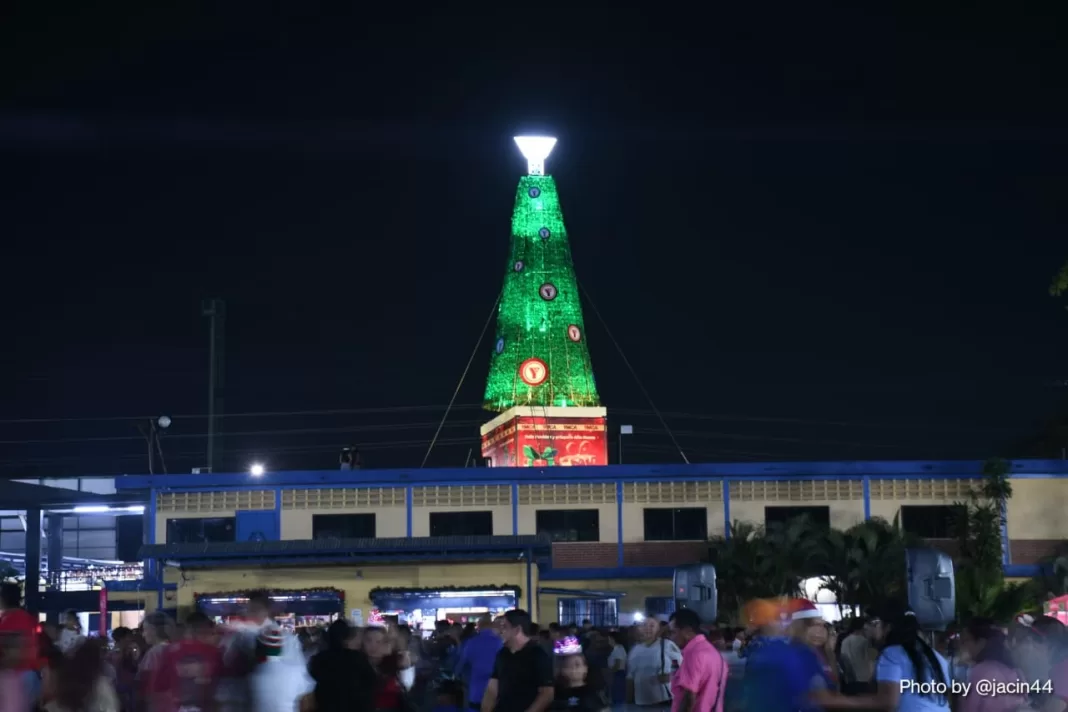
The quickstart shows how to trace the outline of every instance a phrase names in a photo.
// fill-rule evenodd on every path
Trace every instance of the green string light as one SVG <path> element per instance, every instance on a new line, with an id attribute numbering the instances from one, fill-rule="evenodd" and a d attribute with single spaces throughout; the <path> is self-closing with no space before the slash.
<path id="1" fill-rule="evenodd" d="M 589 354 L 577 282 L 555 182 L 550 175 L 528 175 L 521 179 L 517 190 L 512 222 L 511 248 L 498 315 L 497 331 L 483 405 L 488 410 L 502 412 L 514 406 L 600 407 Z"/>

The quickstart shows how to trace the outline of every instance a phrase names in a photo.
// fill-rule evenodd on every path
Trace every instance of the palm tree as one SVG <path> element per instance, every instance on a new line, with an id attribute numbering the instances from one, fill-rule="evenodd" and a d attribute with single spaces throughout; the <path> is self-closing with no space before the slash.
<path id="1" fill-rule="evenodd" d="M 718 536 L 710 539 L 710 553 L 709 562 L 716 566 L 719 608 L 728 619 L 736 621 L 745 603 L 750 600 L 771 595 L 765 575 L 768 566 L 767 547 L 763 530 L 745 522 L 735 521 L 730 526 L 729 536 Z"/>
<path id="2" fill-rule="evenodd" d="M 1023 610 L 1034 607 L 1037 601 L 1036 588 L 1031 582 L 1005 584 L 1002 560 L 1003 549 L 1001 504 L 990 498 L 983 500 L 977 499 L 962 507 L 954 523 L 959 547 L 955 568 L 957 613 L 961 618 L 985 617 L 1004 622 Z"/>
<path id="3" fill-rule="evenodd" d="M 999 538 L 1002 560 L 1007 560 L 1009 553 L 1007 549 L 1008 545 L 1007 530 L 1007 504 L 1013 493 L 1012 486 L 1009 476 L 1011 469 L 1011 463 L 999 458 L 992 458 L 984 463 L 982 470 L 982 479 L 978 494 L 985 500 L 996 504 L 999 523 Z"/>
<path id="4" fill-rule="evenodd" d="M 903 532 L 897 519 L 892 523 L 880 518 L 873 518 L 859 523 L 844 531 L 831 531 L 827 537 L 828 565 L 824 572 L 828 578 L 824 587 L 834 593 L 841 608 L 879 608 L 889 599 L 904 596 L 906 583 L 906 549 L 918 543 L 916 538 Z"/>

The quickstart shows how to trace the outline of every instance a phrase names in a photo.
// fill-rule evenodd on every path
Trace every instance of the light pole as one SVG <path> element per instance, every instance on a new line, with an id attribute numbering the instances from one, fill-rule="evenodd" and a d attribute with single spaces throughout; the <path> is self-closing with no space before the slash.
<path id="1" fill-rule="evenodd" d="M 618 456 L 619 464 L 623 465 L 623 435 L 633 435 L 633 425 L 621 425 L 619 433 Z"/>
<path id="2" fill-rule="evenodd" d="M 210 320 L 208 424 L 207 433 L 207 461 L 209 472 L 215 472 L 217 451 L 216 435 L 217 419 L 223 410 L 224 366 L 225 303 L 219 299 L 207 299 L 202 302 L 202 315 Z"/>
<path id="3" fill-rule="evenodd" d="M 164 415 L 157 418 L 150 418 L 147 429 L 141 429 L 146 438 L 147 443 L 148 467 L 149 474 L 155 474 L 155 465 L 157 453 L 164 473 L 167 472 L 160 441 L 160 433 L 170 427 L 172 421 L 169 416 Z"/>

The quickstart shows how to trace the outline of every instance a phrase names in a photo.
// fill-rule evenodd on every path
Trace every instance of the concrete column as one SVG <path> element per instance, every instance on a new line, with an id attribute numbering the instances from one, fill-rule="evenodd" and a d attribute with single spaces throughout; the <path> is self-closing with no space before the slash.
<path id="1" fill-rule="evenodd" d="M 48 577 L 47 582 L 47 591 L 62 591 L 63 549 L 63 533 L 64 515 L 50 512 L 46 518 L 47 535 L 46 548 L 46 556 Z"/>
<path id="2" fill-rule="evenodd" d="M 26 510 L 25 580 L 25 606 L 32 613 L 39 612 L 41 597 L 40 589 L 41 579 L 41 565 L 42 543 L 41 531 L 42 525 L 42 510 L 38 507 Z"/>

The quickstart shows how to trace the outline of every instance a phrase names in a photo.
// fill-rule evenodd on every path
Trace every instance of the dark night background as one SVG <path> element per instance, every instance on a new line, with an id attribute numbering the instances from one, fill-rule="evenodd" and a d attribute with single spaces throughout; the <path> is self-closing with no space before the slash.
<path id="1" fill-rule="evenodd" d="M 969 458 L 1041 454 L 1031 439 L 1047 431 L 1066 399 L 1068 314 L 1046 287 L 1067 254 L 1065 60 L 1052 18 L 865 14 L 855 9 L 803 16 L 771 6 L 743 14 L 656 18 L 643 11 L 514 11 L 515 18 L 405 6 L 406 18 L 375 18 L 362 9 L 336 15 L 236 3 L 224 14 L 145 8 L 9 15 L 4 23 L 0 125 L 5 324 L 0 401 L 0 475 L 24 477 L 144 471 L 147 463 L 135 420 L 164 412 L 176 417 L 163 445 L 172 472 L 204 464 L 209 339 L 200 300 L 214 296 L 227 300 L 226 457 L 231 469 L 262 459 L 270 468 L 333 468 L 341 445 L 359 445 L 367 467 L 418 466 L 467 362 L 503 278 L 514 187 L 525 166 L 510 137 L 524 128 L 546 130 L 561 139 L 548 164 L 560 187 L 579 278 L 692 461 Z M 679 457 L 588 302 L 586 320 L 598 384 L 613 421 L 637 426 L 626 445 L 629 462 L 678 462 Z M 428 464 L 459 467 L 476 440 L 492 331 L 484 341 Z"/>

